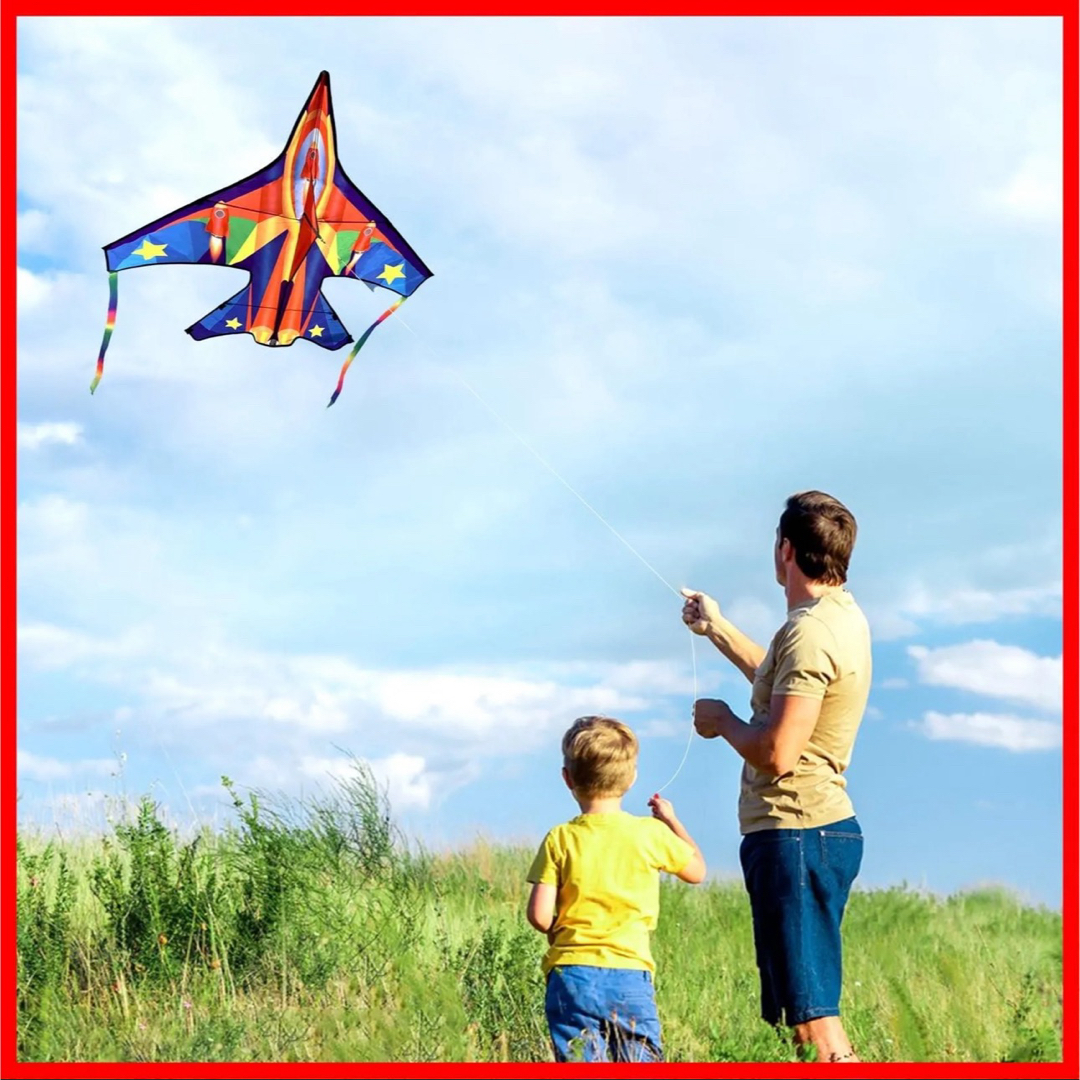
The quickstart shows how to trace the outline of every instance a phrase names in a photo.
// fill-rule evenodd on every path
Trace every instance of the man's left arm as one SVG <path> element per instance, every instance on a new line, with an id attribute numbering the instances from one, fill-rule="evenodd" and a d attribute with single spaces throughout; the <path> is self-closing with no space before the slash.
<path id="1" fill-rule="evenodd" d="M 695 727 L 705 738 L 721 736 L 755 769 L 768 775 L 781 776 L 793 771 L 814 732 L 821 710 L 821 698 L 773 694 L 771 699 L 770 714 L 765 723 L 751 724 L 737 717 L 725 702 L 711 699 L 698 700 L 695 709 Z"/>
<path id="2" fill-rule="evenodd" d="M 700 701 L 695 706 L 695 727 L 706 737 L 722 736 L 754 769 L 773 776 L 786 775 L 794 770 L 816 727 L 827 687 L 838 676 L 832 633 L 814 619 L 804 618 L 794 624 L 779 644 L 769 714 L 762 722 L 750 724 L 739 719 L 723 701 Z"/>

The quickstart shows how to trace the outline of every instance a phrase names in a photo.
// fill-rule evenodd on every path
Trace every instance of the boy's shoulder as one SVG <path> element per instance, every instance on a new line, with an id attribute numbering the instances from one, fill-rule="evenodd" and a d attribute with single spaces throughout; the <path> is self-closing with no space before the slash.
<path id="1" fill-rule="evenodd" d="M 600 843 L 613 832 L 628 833 L 645 839 L 661 835 L 668 829 L 663 823 L 650 815 L 636 815 L 626 811 L 621 811 L 617 814 L 591 815 L 581 814 L 560 823 L 549 829 L 545 839 L 552 842 L 567 841 L 572 839 L 595 835 Z"/>

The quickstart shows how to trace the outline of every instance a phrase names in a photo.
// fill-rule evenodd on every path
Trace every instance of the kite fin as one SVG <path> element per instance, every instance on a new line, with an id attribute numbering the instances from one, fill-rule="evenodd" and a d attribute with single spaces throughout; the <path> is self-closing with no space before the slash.
<path id="1" fill-rule="evenodd" d="M 203 340 L 211 337 L 252 332 L 259 341 L 260 322 L 267 322 L 267 338 L 272 331 L 273 314 L 252 307 L 252 288 L 250 284 L 239 292 L 210 312 L 197 322 L 185 330 L 195 340 Z M 266 314 L 266 319 L 259 319 L 260 314 Z"/>
<path id="2" fill-rule="evenodd" d="M 303 339 L 329 350 L 336 350 L 352 341 L 352 336 L 345 328 L 321 290 L 315 297 L 311 310 L 304 325 Z"/>

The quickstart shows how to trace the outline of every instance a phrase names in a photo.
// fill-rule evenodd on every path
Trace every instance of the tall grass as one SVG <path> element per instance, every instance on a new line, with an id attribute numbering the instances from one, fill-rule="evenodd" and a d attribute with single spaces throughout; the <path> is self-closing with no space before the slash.
<path id="1" fill-rule="evenodd" d="M 328 1061 L 550 1061 L 539 962 L 546 942 L 524 922 L 525 874 L 532 851 L 483 845 L 445 856 L 426 853 L 408 844 L 394 826 L 385 798 L 362 763 L 327 794 L 304 800 L 239 795 L 226 778 L 236 822 L 224 830 L 183 837 L 165 824 L 159 807 L 145 798 L 103 838 L 48 842 L 25 830 L 18 840 L 18 1055 L 23 1061 Z M 857 1047 L 867 1060 L 1045 1061 L 1061 1059 L 1061 924 L 1057 914 L 1024 906 L 1008 894 L 985 891 L 938 899 L 897 889 L 854 893 L 845 924 L 845 1019 Z M 789 1040 L 757 1019 L 758 992 L 748 907 L 740 887 L 715 884 L 700 888 L 664 881 L 660 925 L 655 938 L 658 1000 L 669 1060 L 728 1061 L 794 1060 Z"/>

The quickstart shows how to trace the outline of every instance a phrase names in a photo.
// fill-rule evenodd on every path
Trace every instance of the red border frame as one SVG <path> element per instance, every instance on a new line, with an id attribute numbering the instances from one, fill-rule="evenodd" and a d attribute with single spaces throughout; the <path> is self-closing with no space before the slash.
<path id="1" fill-rule="evenodd" d="M 15 522 L 17 501 L 16 402 L 16 230 L 17 20 L 20 16 L 133 15 L 145 13 L 145 4 L 129 0 L 60 0 L 54 3 L 9 0 L 0 17 L 0 101 L 0 172 L 2 220 L 9 224 L 0 232 L 0 343 L 5 361 L 0 367 L 0 743 L 0 774 L 4 793 L 0 803 L 0 900 L 3 906 L 0 934 L 5 945 L 0 966 L 0 1070 L 5 1077 L 231 1077 L 480 1076 L 529 1077 L 584 1070 L 596 1077 L 645 1074 L 691 1077 L 782 1077 L 832 1072 L 831 1066 L 751 1063 L 633 1066 L 482 1065 L 474 1063 L 418 1064 L 131 1064 L 77 1063 L 65 1065 L 19 1063 L 15 1060 L 16 974 L 15 864 L 17 761 L 16 702 L 16 585 Z M 1021 0 L 937 0 L 836 0 L 832 3 L 699 0 L 674 5 L 613 0 L 595 3 L 464 0 L 363 4 L 324 0 L 317 15 L 476 16 L 518 15 L 759 16 L 1041 16 L 1062 18 L 1064 95 L 1063 356 L 1064 698 L 1064 803 L 1072 807 L 1077 793 L 1078 713 L 1078 591 L 1080 587 L 1077 496 L 1080 491 L 1078 335 L 1080 172 L 1077 155 L 1080 102 L 1078 95 L 1078 10 L 1063 0 L 1028 6 Z M 1077 935 L 1080 818 L 1067 812 L 1063 820 L 1064 1022 L 1063 1062 L 1050 1064 L 942 1063 L 863 1064 L 856 1075 L 864 1077 L 1075 1077 L 1080 1074 L 1080 1036 L 1077 1023 L 1078 986 Z M 156 5 L 156 16 L 293 15 L 296 8 L 279 0 L 233 0 L 222 5 L 196 2 Z"/>

